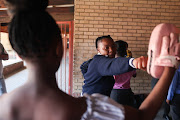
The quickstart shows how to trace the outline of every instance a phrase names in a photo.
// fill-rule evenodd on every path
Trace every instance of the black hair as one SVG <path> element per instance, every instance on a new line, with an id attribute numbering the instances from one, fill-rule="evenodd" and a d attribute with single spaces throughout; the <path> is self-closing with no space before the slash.
<path id="1" fill-rule="evenodd" d="M 11 13 L 15 14 L 14 13 L 20 10 L 24 10 L 22 11 L 27 10 L 31 11 L 35 10 L 33 11 L 45 10 L 47 8 L 49 1 L 50 0 L 5 0 L 7 3 L 7 7 L 10 9 L 8 9 Z"/>
<path id="2" fill-rule="evenodd" d="M 128 43 L 124 41 L 126 46 L 126 49 L 128 49 Z"/>
<path id="3" fill-rule="evenodd" d="M 9 28 L 9 39 L 13 49 L 22 57 L 32 57 L 34 56 L 39 57 L 44 56 L 51 47 L 51 46 L 56 40 L 60 40 L 60 42 L 62 42 L 61 33 L 59 28 L 55 21 L 45 10 L 45 6 L 43 5 L 39 5 L 41 8 L 36 9 L 36 11 L 29 9 L 17 9 L 10 23 Z M 30 1 L 34 1 L 35 5 L 36 3 L 36 2 L 40 4 L 43 1 L 47 1 L 45 0 L 23 0 L 25 1 L 29 1 L 31 9 L 31 5 L 34 5 Z M 25 5 L 29 6 L 26 4 L 25 4 Z M 48 5 L 47 3 L 46 6 Z"/>
<path id="4" fill-rule="evenodd" d="M 102 41 L 100 40 L 106 39 L 104 38 L 112 39 L 110 40 L 115 41 L 109 36 L 111 35 L 106 35 L 108 36 L 102 36 L 97 38 L 95 43 L 96 47 L 97 50 L 98 46 L 98 43 Z"/>
<path id="5" fill-rule="evenodd" d="M 116 52 L 117 56 L 119 56 L 123 57 L 127 56 L 127 52 L 126 52 L 128 44 L 127 42 L 120 40 L 116 41 L 115 42 L 117 50 Z"/>

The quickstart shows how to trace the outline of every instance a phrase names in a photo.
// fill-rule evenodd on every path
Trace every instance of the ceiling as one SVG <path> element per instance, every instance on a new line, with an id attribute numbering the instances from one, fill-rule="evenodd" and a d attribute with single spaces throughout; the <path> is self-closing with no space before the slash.
<path id="1" fill-rule="evenodd" d="M 58 21 L 72 21 L 74 18 L 74 0 L 49 0 L 49 5 L 47 9 L 48 12 Z M 8 14 L 7 16 L 6 8 L 3 1 L 5 0 L 0 0 L 0 23 L 4 23 L 9 22 L 9 19 L 10 21 Z"/>

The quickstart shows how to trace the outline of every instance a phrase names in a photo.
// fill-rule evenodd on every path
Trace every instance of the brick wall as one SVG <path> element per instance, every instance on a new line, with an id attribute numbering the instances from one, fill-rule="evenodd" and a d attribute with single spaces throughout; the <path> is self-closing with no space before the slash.
<path id="1" fill-rule="evenodd" d="M 96 38 L 103 35 L 110 35 L 115 40 L 123 40 L 129 42 L 129 48 L 132 52 L 134 57 L 138 57 L 142 55 L 147 55 L 147 51 L 149 39 L 152 30 L 157 24 L 162 23 L 172 23 L 179 27 L 180 27 L 180 0 L 120 0 L 75 0 L 75 11 L 74 16 L 75 22 L 74 58 L 74 66 L 73 79 L 74 83 L 73 90 L 75 94 L 81 92 L 83 83 L 83 77 L 79 69 L 80 65 L 83 61 L 87 60 L 92 57 L 96 54 L 95 45 L 94 43 Z M 145 72 L 138 70 L 137 73 L 137 77 L 132 79 L 131 84 L 132 90 L 136 93 L 148 93 L 151 89 L 150 85 L 151 77 Z"/>
<path id="2" fill-rule="evenodd" d="M 10 22 L 10 18 L 8 16 L 6 17 L 0 17 L 0 23 L 6 23 Z"/>

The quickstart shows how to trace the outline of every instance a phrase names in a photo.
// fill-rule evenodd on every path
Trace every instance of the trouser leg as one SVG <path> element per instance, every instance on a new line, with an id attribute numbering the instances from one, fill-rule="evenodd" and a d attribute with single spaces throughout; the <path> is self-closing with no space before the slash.
<path id="1" fill-rule="evenodd" d="M 164 103 L 164 115 L 168 115 L 170 111 L 170 106 L 171 105 L 167 104 L 166 100 Z"/>
<path id="2" fill-rule="evenodd" d="M 111 99 L 112 99 L 119 103 L 119 104 L 128 105 L 133 107 L 134 103 L 134 95 L 131 89 L 113 89 L 111 92 L 111 96 L 110 94 Z"/>
<path id="3" fill-rule="evenodd" d="M 4 93 L 8 92 L 6 91 L 6 87 L 4 79 L 2 79 L 4 78 L 0 79 L 0 96 Z"/>
<path id="4" fill-rule="evenodd" d="M 170 108 L 171 106 L 171 115 L 173 120 L 180 120 L 180 94 L 176 94 L 174 95 Z"/>

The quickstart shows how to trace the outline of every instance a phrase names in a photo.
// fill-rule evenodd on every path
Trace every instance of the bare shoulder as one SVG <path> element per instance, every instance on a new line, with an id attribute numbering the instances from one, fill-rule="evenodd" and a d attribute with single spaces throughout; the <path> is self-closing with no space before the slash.
<path id="1" fill-rule="evenodd" d="M 13 120 L 10 118 L 22 118 L 22 120 L 24 120 L 24 118 L 32 119 L 32 117 L 37 119 L 48 120 L 75 120 L 79 120 L 81 117 L 86 111 L 87 107 L 85 98 L 75 98 L 66 94 L 61 92 L 62 93 L 51 92 L 47 91 L 39 94 L 37 94 L 34 96 L 30 93 L 24 90 L 26 92 L 22 92 L 18 90 L 12 93 L 4 95 L 0 98 L 0 120 Z"/>
<path id="2" fill-rule="evenodd" d="M 23 94 L 22 95 L 18 89 L 10 93 L 4 94 L 1 96 L 0 97 L 0 120 L 11 120 L 16 119 L 16 118 L 18 114 L 18 112 L 23 105 L 23 101 L 27 101 L 27 100 L 23 98 L 25 98 Z"/>
<path id="3" fill-rule="evenodd" d="M 82 97 L 76 98 L 73 97 L 69 99 L 72 99 L 70 100 L 70 104 L 67 105 L 68 111 L 70 111 L 66 113 L 70 113 L 74 118 L 74 120 L 80 120 L 80 119 L 85 112 L 87 111 L 87 107 L 86 98 Z M 71 117 L 70 119 L 72 119 Z"/>
<path id="4" fill-rule="evenodd" d="M 13 112 L 12 106 L 9 94 L 2 94 L 4 95 L 0 96 L 0 120 L 11 120 Z"/>
<path id="5" fill-rule="evenodd" d="M 57 97 L 57 93 L 55 98 L 55 95 L 54 98 L 52 93 L 51 95 L 53 96 L 49 97 L 46 96 L 46 97 L 40 100 L 36 106 L 36 111 L 37 109 L 38 113 L 36 117 L 46 117 L 41 119 L 49 118 L 53 118 L 55 117 L 61 120 L 80 120 L 82 116 L 86 111 L 87 107 L 86 104 L 86 100 L 83 98 L 75 98 L 66 94 L 64 95 L 61 94 L 61 97 Z"/>

